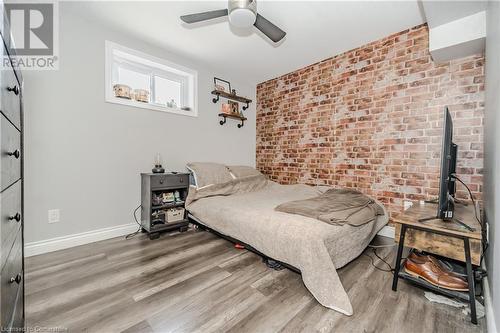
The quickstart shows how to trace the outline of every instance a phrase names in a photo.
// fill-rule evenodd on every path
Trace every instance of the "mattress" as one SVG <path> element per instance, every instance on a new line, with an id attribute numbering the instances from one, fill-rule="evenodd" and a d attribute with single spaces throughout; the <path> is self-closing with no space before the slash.
<path id="1" fill-rule="evenodd" d="M 288 264 L 300 270 L 305 285 L 315 298 L 324 306 L 351 316 L 353 311 L 349 298 L 343 287 L 336 270 L 345 265 L 361 254 L 376 234 L 388 221 L 388 213 L 378 216 L 375 221 L 357 227 L 349 225 L 335 226 L 308 217 L 275 211 L 276 206 L 289 201 L 312 198 L 326 191 L 329 187 L 316 187 L 304 185 L 281 185 L 271 181 L 266 181 L 265 185 L 228 195 L 213 195 L 196 199 L 188 204 L 187 209 L 194 218 L 211 229 L 246 243 L 265 255 Z"/>

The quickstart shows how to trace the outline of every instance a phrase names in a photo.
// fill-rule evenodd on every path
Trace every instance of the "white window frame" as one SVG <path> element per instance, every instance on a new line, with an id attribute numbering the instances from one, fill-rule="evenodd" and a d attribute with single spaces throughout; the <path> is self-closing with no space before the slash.
<path id="1" fill-rule="evenodd" d="M 146 109 L 171 113 L 194 117 L 198 117 L 198 96 L 197 92 L 198 88 L 198 75 L 197 71 L 145 53 L 131 49 L 113 42 L 105 40 L 105 98 L 106 102 L 136 107 Z M 124 61 L 130 61 L 130 66 L 126 66 L 134 70 L 138 68 L 138 72 L 149 74 L 151 76 L 150 85 L 150 102 L 147 103 L 116 97 L 113 90 L 113 81 L 115 53 L 124 53 Z M 191 110 L 182 110 L 179 108 L 173 108 L 165 105 L 154 103 L 155 98 L 154 93 L 154 81 L 156 76 L 175 81 L 180 82 L 183 90 L 188 90 L 188 98 L 185 94 L 180 97 L 184 99 L 181 104 L 185 105 L 189 104 L 187 100 L 192 99 L 192 103 Z"/>

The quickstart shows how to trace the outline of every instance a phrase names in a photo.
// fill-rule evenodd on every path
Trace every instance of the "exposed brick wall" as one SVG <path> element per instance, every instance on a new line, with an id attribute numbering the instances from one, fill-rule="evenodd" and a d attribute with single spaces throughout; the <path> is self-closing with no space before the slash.
<path id="1" fill-rule="evenodd" d="M 358 189 L 383 201 L 393 214 L 402 208 L 404 200 L 419 200 L 437 197 L 444 106 L 449 106 L 454 121 L 454 142 L 459 145 L 458 173 L 479 199 L 482 188 L 484 79 L 484 56 L 478 55 L 437 65 L 431 60 L 428 50 L 428 28 L 425 24 L 390 36 L 263 83 L 257 85 L 257 139 L 256 159 L 257 167 L 272 179 L 285 184 L 296 183 L 321 184 Z M 459 185 L 458 196 L 466 197 L 465 189 Z"/>

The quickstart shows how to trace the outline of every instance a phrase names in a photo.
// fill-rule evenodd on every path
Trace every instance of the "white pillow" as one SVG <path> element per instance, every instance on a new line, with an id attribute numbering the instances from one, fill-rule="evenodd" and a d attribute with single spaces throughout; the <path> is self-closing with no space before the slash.
<path id="1" fill-rule="evenodd" d="M 254 176 L 262 175 L 262 173 L 254 168 L 249 166 L 227 166 L 230 172 L 234 177 L 236 179 Z"/>
<path id="2" fill-rule="evenodd" d="M 195 185 L 197 189 L 208 186 L 227 182 L 233 180 L 233 178 L 230 173 L 228 169 L 225 165 L 216 163 L 204 162 L 193 162 L 187 164 L 187 169 L 192 173 L 194 180 Z"/>

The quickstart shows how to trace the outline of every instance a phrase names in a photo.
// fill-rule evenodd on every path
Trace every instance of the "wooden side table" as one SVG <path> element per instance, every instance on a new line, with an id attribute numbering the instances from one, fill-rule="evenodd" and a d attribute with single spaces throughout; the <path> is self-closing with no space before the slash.
<path id="1" fill-rule="evenodd" d="M 458 298 L 469 302 L 471 313 L 471 322 L 477 325 L 477 319 L 475 303 L 475 283 L 473 271 L 473 266 L 480 266 L 482 250 L 482 232 L 480 223 L 475 218 L 474 207 L 470 204 L 466 206 L 459 204 L 455 205 L 455 216 L 475 230 L 471 231 L 457 223 L 444 221 L 437 219 L 419 222 L 419 219 L 435 215 L 437 210 L 437 205 L 432 203 L 421 203 L 413 206 L 392 219 L 396 226 L 395 241 L 399 242 L 393 279 L 392 289 L 396 292 L 399 277 L 419 285 L 450 297 Z M 469 292 L 452 291 L 434 286 L 405 272 L 401 263 L 403 250 L 405 246 L 460 261 L 465 262 Z"/>

